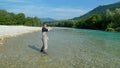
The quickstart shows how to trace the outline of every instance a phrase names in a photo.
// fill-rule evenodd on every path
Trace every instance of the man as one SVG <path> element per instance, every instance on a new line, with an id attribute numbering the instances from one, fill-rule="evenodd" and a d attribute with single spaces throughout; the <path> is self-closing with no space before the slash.
<path id="1" fill-rule="evenodd" d="M 48 40 L 47 32 L 51 30 L 51 28 L 45 28 L 48 26 L 44 23 L 42 27 L 42 41 L 43 45 L 41 49 L 41 52 L 45 54 L 47 54 L 47 50 L 48 46 L 47 42 Z"/>

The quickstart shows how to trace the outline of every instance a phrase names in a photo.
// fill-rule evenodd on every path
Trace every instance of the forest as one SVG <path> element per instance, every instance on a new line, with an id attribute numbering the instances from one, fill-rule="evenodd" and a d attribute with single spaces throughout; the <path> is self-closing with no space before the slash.
<path id="1" fill-rule="evenodd" d="M 36 17 L 29 17 L 25 16 L 25 14 L 24 13 L 20 13 L 16 14 L 11 12 L 7 12 L 6 10 L 0 9 L 0 25 L 19 25 L 32 26 L 41 26 L 41 22 L 42 23 L 40 19 L 39 18 L 35 16 Z"/>
<path id="2" fill-rule="evenodd" d="M 111 31 L 115 31 L 120 32 L 120 8 L 117 8 L 114 10 L 107 9 L 105 13 L 101 15 L 102 14 L 95 14 L 85 17 L 86 18 L 82 18 L 75 20 L 74 19 L 72 20 L 73 19 L 69 20 L 57 21 L 53 23 L 47 22 L 45 23 L 48 23 L 49 26 L 66 27 L 71 27 L 85 29 L 89 29 L 100 30 Z"/>

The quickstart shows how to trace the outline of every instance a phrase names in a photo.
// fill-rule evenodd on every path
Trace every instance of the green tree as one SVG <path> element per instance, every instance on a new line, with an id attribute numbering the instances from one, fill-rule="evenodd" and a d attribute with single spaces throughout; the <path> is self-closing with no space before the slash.
<path id="1" fill-rule="evenodd" d="M 33 20 L 33 26 L 40 26 L 41 24 L 41 22 L 39 18 L 38 17 L 34 17 Z"/>
<path id="2" fill-rule="evenodd" d="M 16 16 L 16 21 L 18 25 L 23 25 L 25 22 L 25 17 L 24 13 L 18 13 Z"/>
<path id="3" fill-rule="evenodd" d="M 33 18 L 29 17 L 27 17 L 25 21 L 24 25 L 29 26 L 33 26 Z"/>
<path id="4" fill-rule="evenodd" d="M 5 10 L 0 10 L 0 24 L 3 25 L 6 21 L 5 15 L 6 16 L 7 15 L 7 11 Z"/>

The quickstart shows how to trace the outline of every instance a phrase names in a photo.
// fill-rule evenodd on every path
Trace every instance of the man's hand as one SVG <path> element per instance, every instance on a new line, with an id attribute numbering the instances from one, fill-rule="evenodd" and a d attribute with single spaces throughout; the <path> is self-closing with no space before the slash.
<path id="1" fill-rule="evenodd" d="M 48 31 L 52 30 L 52 28 L 50 27 L 48 27 Z"/>

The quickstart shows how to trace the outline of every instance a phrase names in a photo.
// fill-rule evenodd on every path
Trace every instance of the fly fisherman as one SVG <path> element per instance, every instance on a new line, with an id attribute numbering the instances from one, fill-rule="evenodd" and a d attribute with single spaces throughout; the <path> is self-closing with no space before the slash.
<path id="1" fill-rule="evenodd" d="M 40 52 L 45 53 L 43 54 L 47 54 L 48 44 L 47 43 L 48 39 L 48 35 L 47 34 L 49 30 L 50 32 L 51 28 L 45 28 L 48 26 L 44 23 L 42 27 L 42 41 L 43 45 Z"/>

